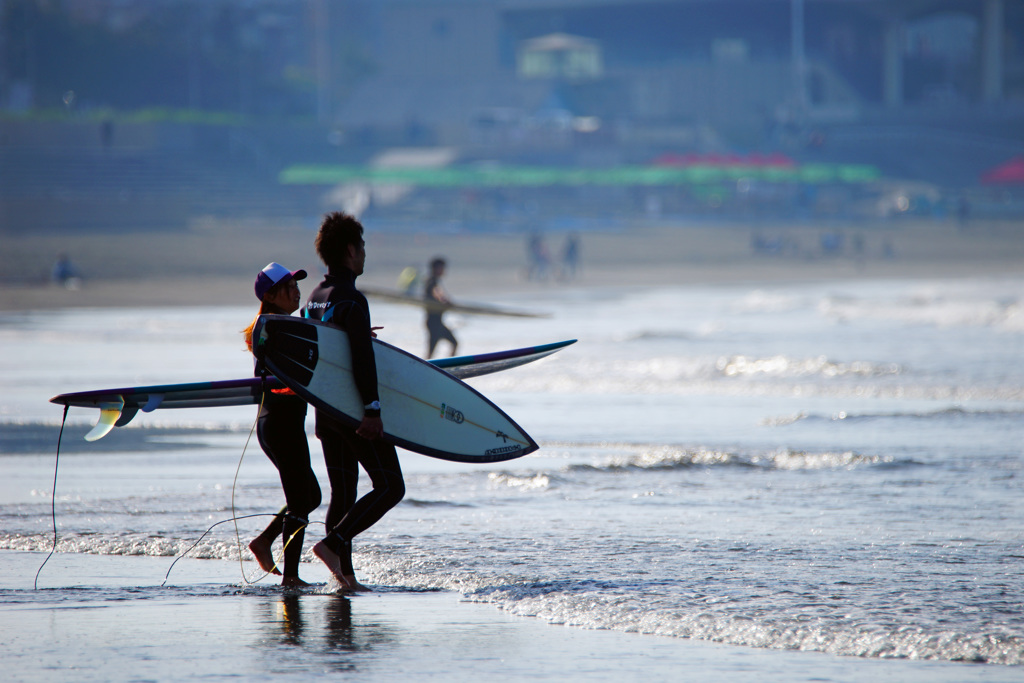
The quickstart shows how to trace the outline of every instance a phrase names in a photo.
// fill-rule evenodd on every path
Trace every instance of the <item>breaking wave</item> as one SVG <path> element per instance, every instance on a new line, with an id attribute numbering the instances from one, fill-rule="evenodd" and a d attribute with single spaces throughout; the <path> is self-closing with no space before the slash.
<path id="1" fill-rule="evenodd" d="M 798 378 L 812 376 L 818 376 L 826 378 L 849 377 L 874 377 L 899 375 L 904 371 L 895 363 L 879 364 L 865 361 L 843 362 L 833 361 L 824 356 L 809 358 L 792 358 L 781 355 L 763 358 L 739 355 L 719 358 L 715 365 L 717 371 L 727 377 L 747 377 L 762 376 Z"/>
<path id="2" fill-rule="evenodd" d="M 958 295 L 933 289 L 920 291 L 909 297 L 888 300 L 882 299 L 863 299 L 837 296 L 825 297 L 818 303 L 818 310 L 821 315 L 843 322 L 865 319 L 894 321 L 915 325 L 928 325 L 942 328 L 965 327 L 989 327 L 1008 332 L 1024 332 L 1024 306 L 1017 298 L 997 299 L 981 295 L 974 298 L 968 294 Z"/>
<path id="3" fill-rule="evenodd" d="M 745 599 L 659 581 L 647 584 L 641 576 L 628 585 L 614 579 L 592 580 L 536 581 L 509 573 L 493 575 L 462 571 L 455 560 L 404 559 L 401 553 L 374 547 L 361 556 L 367 571 L 374 582 L 405 585 L 419 590 L 434 589 L 458 591 L 469 601 L 492 604 L 512 615 L 537 618 L 553 624 L 703 640 L 741 646 L 816 651 L 843 656 L 942 660 L 1009 665 L 1024 665 L 1024 638 L 994 625 L 982 634 L 896 623 L 882 627 L 858 616 L 855 604 L 828 604 L 829 595 L 782 595 L 771 597 L 764 586 L 749 591 L 777 606 L 773 609 L 747 604 Z"/>
<path id="4" fill-rule="evenodd" d="M 568 471 L 604 471 L 677 469 L 719 467 L 734 467 L 792 471 L 797 470 L 846 469 L 863 466 L 900 464 L 892 456 L 866 455 L 851 451 L 839 452 L 810 452 L 787 449 L 748 453 L 699 448 L 689 448 L 661 445 L 644 446 L 631 444 L 614 445 L 615 450 L 625 450 L 626 453 L 606 457 L 593 464 L 579 464 L 570 466 Z M 613 447 L 605 443 L 603 447 Z M 902 464 L 912 464 L 910 460 Z"/>
<path id="5" fill-rule="evenodd" d="M 985 420 L 1020 419 L 1024 418 L 1024 410 L 967 409 L 959 406 L 929 411 L 897 411 L 870 413 L 859 413 L 840 411 L 827 415 L 809 413 L 805 411 L 791 415 L 776 416 L 763 419 L 760 424 L 764 426 L 782 427 L 802 421 L 837 422 L 853 422 L 891 419 L 933 421 L 945 422 L 958 419 Z"/>

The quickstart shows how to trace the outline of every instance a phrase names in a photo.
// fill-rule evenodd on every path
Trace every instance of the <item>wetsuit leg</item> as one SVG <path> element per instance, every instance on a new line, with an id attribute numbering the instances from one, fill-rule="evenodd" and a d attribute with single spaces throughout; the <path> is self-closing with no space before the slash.
<path id="1" fill-rule="evenodd" d="M 331 489 L 331 494 L 325 521 L 328 532 L 337 525 L 357 500 L 358 470 L 358 460 L 350 450 L 348 442 L 336 428 L 320 428 L 318 424 L 317 435 L 321 443 Z"/>
<path id="2" fill-rule="evenodd" d="M 337 429 L 325 430 L 324 437 L 329 432 L 344 443 L 348 462 L 357 461 L 371 478 L 372 488 L 368 493 L 351 505 L 342 518 L 330 529 L 325 542 L 330 549 L 342 558 L 343 573 L 351 574 L 351 542 L 354 537 L 377 522 L 404 497 L 405 486 L 397 454 L 393 446 L 381 440 L 370 441 L 358 436 L 351 428 L 341 427 Z M 345 484 L 351 477 L 349 471 L 342 467 L 345 472 Z M 328 445 L 325 441 L 325 458 Z M 334 504 L 332 488 L 332 509 Z"/>
<path id="3" fill-rule="evenodd" d="M 428 349 L 426 358 L 432 358 L 437 344 L 440 340 L 440 334 L 438 328 L 441 321 L 433 316 L 429 316 L 426 321 L 426 325 L 428 336 Z"/>
<path id="4" fill-rule="evenodd" d="M 321 501 L 320 488 L 311 467 L 309 450 L 304 428 L 304 415 L 302 420 L 277 418 L 271 415 L 260 419 L 258 423 L 257 434 L 261 446 L 278 469 L 287 505 L 275 522 L 285 541 L 284 576 L 297 576 L 304 539 L 304 532 L 310 513 L 318 507 Z"/>
<path id="5" fill-rule="evenodd" d="M 321 443 L 331 489 L 330 499 L 325 522 L 328 534 L 341 520 L 356 502 L 358 478 L 358 460 L 350 450 L 348 442 L 338 430 L 344 427 L 332 428 L 322 426 L 321 419 L 318 415 L 316 434 Z M 332 551 L 339 555 L 344 574 L 353 574 L 351 555 L 351 541 L 343 545 L 328 544 Z"/>
<path id="6" fill-rule="evenodd" d="M 452 353 L 457 347 L 457 341 L 452 331 L 444 323 L 440 316 L 431 315 L 427 317 L 426 325 L 428 332 L 428 349 L 427 358 L 432 357 L 438 343 L 442 340 L 448 341 L 452 346 Z"/>

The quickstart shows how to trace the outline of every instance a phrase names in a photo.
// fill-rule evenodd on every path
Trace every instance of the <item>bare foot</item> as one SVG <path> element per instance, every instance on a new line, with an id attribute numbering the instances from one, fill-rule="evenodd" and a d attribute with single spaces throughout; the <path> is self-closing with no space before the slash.
<path id="1" fill-rule="evenodd" d="M 372 589 L 358 582 L 354 575 L 346 575 L 341 579 L 340 579 L 347 589 L 354 592 L 372 592 Z"/>
<path id="2" fill-rule="evenodd" d="M 325 564 L 332 574 L 343 586 L 347 587 L 347 582 L 342 572 L 340 557 L 335 553 L 321 540 L 313 546 L 312 550 L 315 555 Z"/>
<path id="3" fill-rule="evenodd" d="M 248 547 L 254 556 L 261 569 L 266 572 L 271 574 L 278 575 L 281 573 L 276 566 L 271 549 L 271 544 L 260 537 L 258 537 L 249 543 Z"/>
<path id="4" fill-rule="evenodd" d="M 286 587 L 307 587 L 311 585 L 303 580 L 297 576 L 286 576 L 282 578 L 281 586 Z"/>
<path id="5" fill-rule="evenodd" d="M 343 590 L 347 592 L 370 592 L 373 590 L 357 581 L 354 575 L 350 574 L 342 574 L 342 570 L 340 558 L 322 540 L 313 546 L 313 552 L 328 568 L 334 577 L 341 585 Z"/>

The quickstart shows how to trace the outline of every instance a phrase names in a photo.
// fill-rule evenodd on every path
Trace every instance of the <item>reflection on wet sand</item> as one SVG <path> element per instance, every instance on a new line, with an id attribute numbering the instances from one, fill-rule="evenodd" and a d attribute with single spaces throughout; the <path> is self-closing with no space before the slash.
<path id="1" fill-rule="evenodd" d="M 273 616 L 264 621 L 276 628 L 275 639 L 282 645 L 302 649 L 308 654 L 324 658 L 333 671 L 355 670 L 356 662 L 352 655 L 369 653 L 379 646 L 395 642 L 396 636 L 393 629 L 369 615 L 354 618 L 351 599 L 343 595 L 306 594 L 299 592 L 285 592 L 276 602 L 267 603 L 268 611 L 273 611 Z"/>

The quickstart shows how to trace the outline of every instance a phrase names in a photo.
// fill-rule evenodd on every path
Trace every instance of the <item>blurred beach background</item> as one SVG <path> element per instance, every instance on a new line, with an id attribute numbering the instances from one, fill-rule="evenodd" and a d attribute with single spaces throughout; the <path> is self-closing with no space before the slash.
<path id="1" fill-rule="evenodd" d="M 1020 681 L 1024 664 L 1024 510 L 1020 494 L 1024 431 L 1024 4 L 997 0 L 893 0 L 782 0 L 326 2 L 0 0 L 0 517 L 1 599 L 11 680 L 194 680 L 232 675 L 308 680 L 333 671 L 357 680 L 450 679 Z M 57 393 L 109 387 L 229 379 L 252 373 L 238 333 L 256 312 L 253 277 L 269 260 L 309 271 L 304 294 L 323 271 L 311 243 L 325 211 L 356 213 L 367 227 L 367 288 L 399 290 L 403 271 L 445 256 L 452 298 L 542 314 L 523 319 L 448 314 L 465 354 L 578 338 L 577 344 L 539 363 L 470 382 L 508 412 L 542 445 L 532 456 L 495 466 L 458 466 L 403 452 L 408 498 L 356 543 L 356 568 L 375 593 L 348 598 L 334 593 L 323 568 L 307 553 L 302 571 L 312 590 L 283 592 L 238 547 L 283 500 L 274 468 L 248 439 L 254 408 L 152 412 L 91 445 L 80 440 L 96 416 L 70 410 L 55 468 L 62 409 L 47 401 Z M 420 355 L 425 342 L 419 307 L 370 299 L 385 340 Z M 307 426 L 315 467 L 325 482 L 311 419 Z"/>
<path id="2" fill-rule="evenodd" d="M 552 260 L 545 277 L 530 277 L 529 233 L 484 234 L 464 231 L 393 231 L 388 221 L 366 218 L 368 267 L 360 283 L 378 289 L 397 291 L 402 270 L 412 265 L 425 278 L 428 260 L 440 254 L 451 261 L 445 284 L 466 301 L 516 293 L 529 293 L 541 304 L 547 293 L 568 287 L 632 287 L 679 284 L 712 284 L 906 278 L 930 279 L 1019 273 L 1024 259 L 1024 224 L 1007 220 L 975 221 L 967 231 L 954 221 L 818 224 L 813 222 L 717 223 L 646 223 L 618 230 L 543 234 Z M 78 231 L 53 234 L 32 231 L 2 236 L 7 267 L 0 288 L 0 310 L 121 306 L 209 305 L 246 305 L 256 301 L 251 291 L 255 273 L 273 259 L 295 268 L 305 268 L 313 277 L 325 271 L 312 248 L 318 222 L 311 218 L 307 224 L 236 225 L 231 222 L 169 232 L 138 230 L 120 232 Z M 71 256 L 80 277 L 69 284 L 52 281 L 51 273 L 58 254 Z M 571 233 L 579 244 L 580 260 L 571 278 L 563 278 L 561 253 Z M 752 246 L 758 234 L 772 234 L 789 245 L 786 253 L 762 253 Z M 840 253 L 822 251 L 822 238 L 841 234 L 847 246 Z"/>

